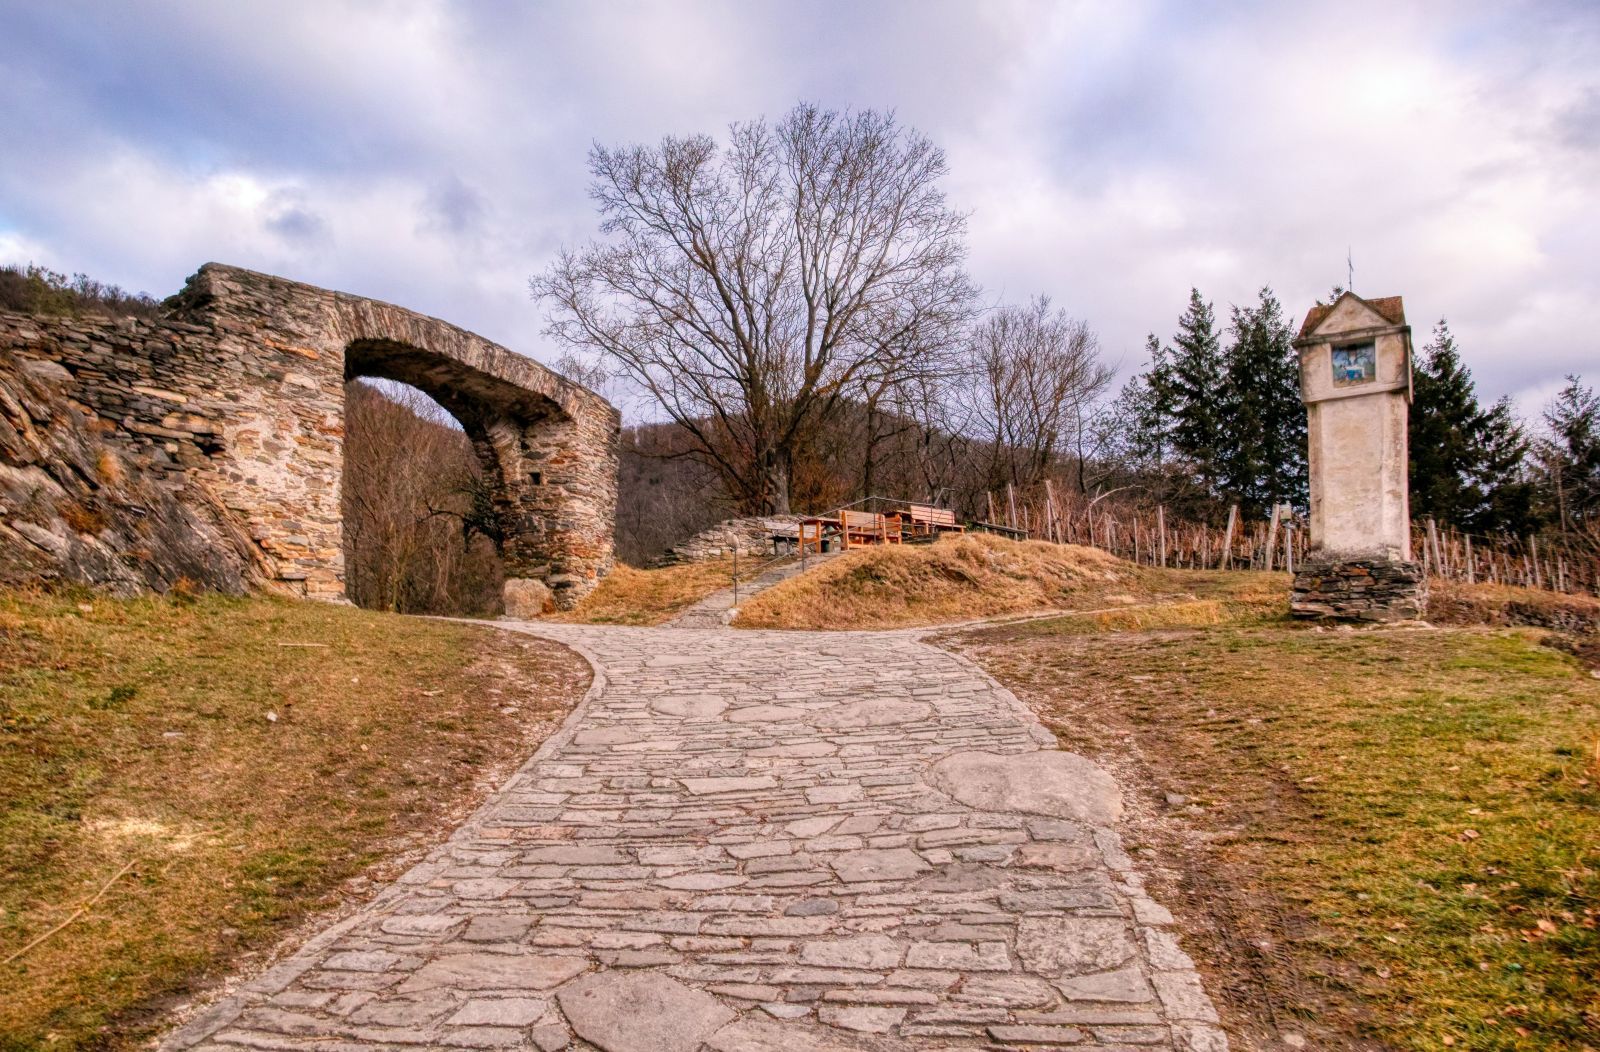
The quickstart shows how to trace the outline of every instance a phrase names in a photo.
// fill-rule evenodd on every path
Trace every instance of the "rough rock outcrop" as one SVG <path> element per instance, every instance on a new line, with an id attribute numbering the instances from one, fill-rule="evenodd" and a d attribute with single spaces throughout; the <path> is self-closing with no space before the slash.
<path id="1" fill-rule="evenodd" d="M 182 580 L 209 590 L 238 593 L 263 580 L 262 569 L 253 559 L 253 546 L 199 483 L 186 488 L 154 478 L 105 420 L 69 399 L 72 376 L 56 362 L 24 360 L 0 347 L 0 583 L 69 582 L 102 587 L 117 594 L 169 589 Z"/>

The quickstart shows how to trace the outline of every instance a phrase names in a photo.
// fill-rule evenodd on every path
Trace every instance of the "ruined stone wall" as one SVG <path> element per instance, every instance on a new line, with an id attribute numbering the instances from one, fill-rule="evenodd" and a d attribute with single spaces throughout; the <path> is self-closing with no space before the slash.
<path id="1" fill-rule="evenodd" d="M 179 490 L 203 491 L 227 509 L 255 545 L 270 583 L 304 595 L 331 599 L 344 595 L 340 509 L 344 383 L 366 375 L 414 384 L 451 410 L 466 430 L 492 478 L 510 592 L 541 605 L 571 606 L 611 568 L 620 416 L 605 400 L 534 362 L 450 324 L 390 305 L 218 264 L 206 264 L 170 302 L 171 314 L 159 320 L 40 319 L 0 313 L 0 348 L 63 367 L 66 395 L 106 422 L 137 468 Z"/>
<path id="2" fill-rule="evenodd" d="M 657 565 L 664 566 L 723 558 L 737 552 L 741 555 L 759 556 L 772 554 L 773 547 L 772 538 L 776 533 L 797 538 L 799 515 L 780 515 L 776 516 L 740 518 L 725 520 L 673 545 L 656 560 Z"/>

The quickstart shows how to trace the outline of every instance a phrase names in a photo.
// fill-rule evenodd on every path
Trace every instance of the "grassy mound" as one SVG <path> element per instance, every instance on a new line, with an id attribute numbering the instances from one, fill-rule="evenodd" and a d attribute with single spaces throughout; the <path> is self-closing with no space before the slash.
<path id="1" fill-rule="evenodd" d="M 1483 583 L 1472 584 L 1434 579 L 1430 583 L 1426 618 L 1435 623 L 1461 625 L 1483 625 L 1500 627 L 1529 626 L 1579 633 L 1600 633 L 1600 599 L 1545 590 Z"/>
<path id="2" fill-rule="evenodd" d="M 731 587 L 732 559 L 722 559 L 690 563 L 655 569 L 639 569 L 620 563 L 572 610 L 550 615 L 545 620 L 567 623 L 648 626 L 664 623 L 713 592 Z"/>
<path id="3" fill-rule="evenodd" d="M 853 551 L 762 592 L 743 605 L 735 622 L 737 627 L 803 629 L 875 629 L 947 623 L 1012 613 L 1136 603 L 1166 582 L 1125 561 L 1093 548 L 1037 542 L 1016 542 L 985 535 L 946 536 L 933 545 L 872 547 Z"/>

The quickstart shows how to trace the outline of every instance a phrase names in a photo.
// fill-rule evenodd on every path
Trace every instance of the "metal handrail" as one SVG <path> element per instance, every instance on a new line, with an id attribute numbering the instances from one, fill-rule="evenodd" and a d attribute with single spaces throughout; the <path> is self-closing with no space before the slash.
<path id="1" fill-rule="evenodd" d="M 739 570 L 738 548 L 736 543 L 733 552 L 732 587 L 733 591 L 734 606 L 738 605 L 739 592 L 738 587 L 741 579 L 752 580 L 773 566 L 788 559 L 796 558 L 792 555 L 779 555 L 760 564 L 754 569 L 741 574 Z"/>

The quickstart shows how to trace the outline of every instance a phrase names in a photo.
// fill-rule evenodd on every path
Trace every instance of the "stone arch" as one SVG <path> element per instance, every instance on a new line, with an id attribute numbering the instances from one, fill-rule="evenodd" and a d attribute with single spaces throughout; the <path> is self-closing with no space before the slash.
<path id="1" fill-rule="evenodd" d="M 404 382 L 425 392 L 457 418 L 489 472 L 507 577 L 507 611 L 523 615 L 550 606 L 569 609 L 612 568 L 619 414 L 606 400 L 529 359 L 458 327 L 392 305 L 218 264 L 206 264 L 173 300 L 173 324 L 215 334 L 213 361 L 209 361 L 214 446 L 201 471 L 213 492 L 244 518 L 275 583 L 313 597 L 342 598 L 344 566 L 340 512 L 344 383 L 369 376 Z"/>

